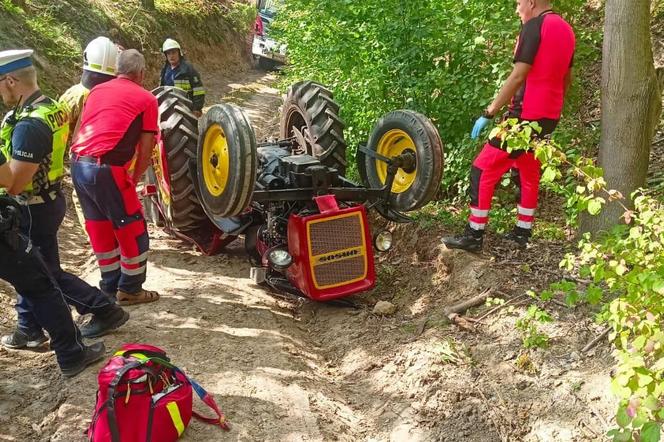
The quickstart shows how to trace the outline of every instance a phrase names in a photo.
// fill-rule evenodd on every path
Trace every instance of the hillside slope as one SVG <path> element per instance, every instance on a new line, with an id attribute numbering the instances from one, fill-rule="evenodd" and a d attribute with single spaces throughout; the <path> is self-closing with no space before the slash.
<path id="1" fill-rule="evenodd" d="M 158 81 L 158 72 L 164 60 L 159 48 L 166 37 L 173 37 L 180 41 L 189 57 L 205 71 L 221 70 L 227 73 L 245 69 L 249 61 L 249 48 L 246 42 L 253 21 L 254 9 L 247 1 L 220 0 L 213 2 L 201 0 L 155 0 L 156 11 L 148 11 L 142 8 L 140 0 L 128 0 L 121 2 L 106 0 L 1 0 L 0 5 L 0 20 L 2 27 L 0 34 L 0 49 L 19 48 L 33 48 L 42 87 L 49 95 L 58 95 L 78 80 L 82 61 L 82 52 L 87 42 L 100 35 L 107 36 L 126 48 L 136 48 L 143 52 L 147 59 L 149 73 L 146 87 L 155 86 Z"/>

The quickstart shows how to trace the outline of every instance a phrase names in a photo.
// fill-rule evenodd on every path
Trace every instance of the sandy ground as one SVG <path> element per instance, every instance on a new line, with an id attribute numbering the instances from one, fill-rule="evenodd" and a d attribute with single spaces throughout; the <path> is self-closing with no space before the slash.
<path id="1" fill-rule="evenodd" d="M 524 352 L 514 323 L 527 306 L 521 302 L 492 314 L 466 331 L 447 321 L 445 307 L 492 288 L 495 297 L 514 298 L 530 287 L 539 288 L 556 276 L 556 262 L 562 252 L 561 244 L 542 242 L 526 252 L 508 252 L 491 243 L 483 256 L 437 249 L 440 232 L 436 226 L 386 226 L 394 231 L 398 247 L 378 260 L 379 285 L 372 292 L 352 298 L 356 307 L 323 305 L 267 292 L 248 281 L 249 265 L 237 243 L 226 254 L 204 257 L 190 246 L 151 228 L 151 251 L 147 287 L 163 294 L 159 303 L 129 308 L 131 320 L 115 333 L 104 338 L 109 354 L 125 342 L 145 342 L 165 348 L 171 359 L 213 394 L 233 425 L 230 433 L 193 421 L 182 440 L 188 441 L 318 441 L 322 440 L 431 441 L 573 441 L 602 440 L 613 409 L 607 382 L 612 360 L 609 347 L 604 343 L 585 356 L 578 350 L 599 332 L 586 310 L 546 305 L 556 320 L 545 328 L 552 339 L 551 349 Z M 61 379 L 51 352 L 0 351 L 0 441 L 80 441 L 94 409 L 98 364 L 72 380 Z M 245 107 L 260 139 L 278 135 L 279 92 L 274 88 L 276 74 L 253 71 L 228 79 L 206 73 L 210 104 L 224 97 Z M 84 234 L 71 212 L 61 230 L 61 247 L 66 267 L 96 285 L 98 274 Z M 14 324 L 13 292 L 0 286 L 0 333 L 10 332 Z M 390 301 L 398 308 L 394 316 L 374 316 L 372 307 L 379 300 Z M 477 318 L 489 308 L 480 307 L 468 314 Z"/>

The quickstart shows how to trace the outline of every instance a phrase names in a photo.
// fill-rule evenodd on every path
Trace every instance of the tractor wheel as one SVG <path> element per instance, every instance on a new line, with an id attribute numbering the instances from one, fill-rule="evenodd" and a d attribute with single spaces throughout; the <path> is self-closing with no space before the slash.
<path id="1" fill-rule="evenodd" d="M 159 87 L 152 92 L 157 98 L 159 105 L 160 122 L 162 146 L 155 165 L 159 188 L 159 200 L 165 214 L 167 225 L 181 231 L 188 231 L 197 228 L 206 220 L 206 216 L 195 192 L 194 184 L 189 167 L 189 160 L 195 158 L 198 139 L 198 119 L 192 114 L 192 105 L 185 92 L 179 89 L 170 87 Z"/>
<path id="2" fill-rule="evenodd" d="M 345 175 L 347 163 L 346 158 L 346 144 L 343 133 L 345 124 L 339 117 L 339 104 L 333 100 L 333 94 L 321 84 L 310 81 L 294 83 L 288 90 L 283 108 L 280 129 L 280 138 L 291 138 L 300 133 L 306 141 L 307 146 L 300 146 L 302 151 L 319 159 L 323 165 L 337 169 L 340 175 Z"/>
<path id="3" fill-rule="evenodd" d="M 244 112 L 238 107 L 231 104 L 219 104 L 210 108 L 200 122 L 197 162 L 198 180 L 202 202 L 206 211 L 211 218 L 237 216 L 248 207 L 255 186 L 257 163 L 257 156 L 255 135 L 252 127 Z"/>
<path id="4" fill-rule="evenodd" d="M 391 191 L 391 208 L 402 212 L 415 210 L 425 205 L 434 197 L 439 187 L 442 176 L 443 162 L 443 145 L 437 130 L 431 121 L 423 115 L 409 110 L 399 110 L 389 113 L 381 118 L 374 127 L 369 139 L 368 148 L 383 156 L 390 158 L 406 153 L 411 153 L 415 161 L 407 169 L 399 168 L 395 176 Z M 388 173 L 387 162 L 364 156 L 364 170 L 359 171 L 368 186 L 375 188 L 384 186 Z"/>

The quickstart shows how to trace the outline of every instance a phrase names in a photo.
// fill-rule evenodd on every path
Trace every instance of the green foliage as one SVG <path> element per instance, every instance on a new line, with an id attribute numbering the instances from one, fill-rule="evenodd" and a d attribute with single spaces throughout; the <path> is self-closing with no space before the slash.
<path id="1" fill-rule="evenodd" d="M 251 3 L 245 3 L 238 1 L 233 1 L 226 14 L 226 19 L 231 25 L 234 30 L 240 34 L 248 34 L 252 29 L 256 16 L 256 7 Z"/>
<path id="2" fill-rule="evenodd" d="M 139 49 L 146 57 L 149 73 L 146 86 L 150 87 L 156 83 L 158 70 L 164 61 L 159 49 L 164 38 L 170 36 L 203 44 L 229 44 L 227 40 L 235 32 L 242 36 L 232 39 L 244 42 L 256 10 L 250 5 L 237 1 L 212 2 L 205 0 L 155 0 L 156 11 L 147 11 L 140 7 L 140 0 L 129 0 L 121 2 L 102 0 L 91 2 L 87 0 L 26 0 L 22 1 L 0 0 L 0 21 L 3 27 L 0 33 L 0 47 L 34 48 L 36 52 L 36 65 L 39 71 L 40 84 L 47 95 L 56 96 L 80 79 L 83 47 L 93 38 L 100 35 L 108 36 L 125 47 Z"/>
<path id="3" fill-rule="evenodd" d="M 588 235 L 580 241 L 578 256 L 567 256 L 563 264 L 569 269 L 578 268 L 579 274 L 594 281 L 583 291 L 586 299 L 597 299 L 599 289 L 596 284 L 602 284 L 616 296 L 604 306 L 600 318 L 612 327 L 610 338 L 615 344 L 614 356 L 617 362 L 617 370 L 612 382 L 612 390 L 621 400 L 617 415 L 617 422 L 621 429 L 613 432 L 614 440 L 633 440 L 631 434 L 640 434 L 640 440 L 659 440 L 659 429 L 664 420 L 664 332 L 662 325 L 664 314 L 664 227 L 664 204 L 650 197 L 639 195 L 634 198 L 634 210 L 625 214 L 630 224 L 618 226 L 599 240 L 593 242 Z"/>
<path id="4" fill-rule="evenodd" d="M 519 29 L 514 0 L 480 1 L 458 0 L 367 0 L 363 1 L 333 0 L 322 2 L 315 0 L 285 0 L 272 29 L 275 37 L 287 43 L 291 65 L 288 72 L 288 82 L 303 79 L 317 80 L 331 87 L 342 106 L 342 116 L 348 124 L 346 135 L 352 147 L 367 139 L 369 131 L 380 116 L 398 108 L 414 109 L 430 117 L 437 126 L 446 145 L 445 173 L 442 186 L 452 196 L 466 191 L 470 163 L 480 145 L 467 137 L 474 118 L 487 106 L 511 68 L 511 55 Z M 556 3 L 556 8 L 573 21 L 585 2 L 581 0 L 568 0 Z"/>
<path id="5" fill-rule="evenodd" d="M 564 281 L 553 284 L 539 296 L 545 301 L 557 294 L 563 294 L 568 305 L 584 302 L 597 305 L 607 298 L 598 318 L 611 326 L 610 340 L 614 343 L 614 355 L 617 365 L 612 382 L 612 391 L 621 399 L 615 419 L 619 427 L 609 433 L 615 441 L 660 441 L 661 426 L 664 421 L 664 331 L 662 327 L 664 313 L 664 203 L 641 192 L 633 195 L 634 208 L 629 210 L 625 207 L 624 222 L 596 239 L 587 234 L 579 241 L 577 253 L 567 255 L 560 265 L 568 271 L 575 271 L 588 281 L 581 286 L 577 282 Z M 607 188 L 600 169 L 588 160 L 578 156 L 572 164 L 555 143 L 544 140 L 530 141 L 530 135 L 539 129 L 536 124 L 519 124 L 514 121 L 508 121 L 493 131 L 503 139 L 507 151 L 531 149 L 543 165 L 543 180 L 553 182 L 565 172 L 578 182 L 568 205 L 596 216 L 608 200 L 622 200 L 623 196 L 618 192 Z M 531 306 L 528 313 L 516 326 L 526 332 L 526 337 L 533 337 L 527 344 L 542 343 L 531 325 L 539 313 Z"/>
<path id="6" fill-rule="evenodd" d="M 549 336 L 544 333 L 539 329 L 538 325 L 544 323 L 552 322 L 553 320 L 551 316 L 545 311 L 541 309 L 536 305 L 532 304 L 521 318 L 517 320 L 515 325 L 517 329 L 521 331 L 522 335 L 522 343 L 525 348 L 547 348 L 549 344 Z"/>
<path id="7" fill-rule="evenodd" d="M 465 345 L 457 343 L 455 340 L 443 340 L 434 350 L 442 364 L 460 365 L 473 363 L 472 358 L 468 349 Z"/>

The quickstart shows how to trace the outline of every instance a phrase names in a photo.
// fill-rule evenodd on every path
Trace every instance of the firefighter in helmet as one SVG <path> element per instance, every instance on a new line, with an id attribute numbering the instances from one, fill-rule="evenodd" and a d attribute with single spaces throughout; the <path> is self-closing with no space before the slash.
<path id="1" fill-rule="evenodd" d="M 67 108 L 70 130 L 69 142 L 73 139 L 84 104 L 92 88 L 116 77 L 117 73 L 117 61 L 120 48 L 107 37 L 97 37 L 86 46 L 83 56 L 84 62 L 80 83 L 71 87 L 60 97 L 59 102 Z"/>
<path id="2" fill-rule="evenodd" d="M 78 129 L 78 124 L 83 108 L 91 89 L 116 77 L 117 73 L 117 61 L 121 48 L 108 38 L 99 36 L 87 44 L 83 54 L 83 69 L 80 82 L 63 93 L 59 100 L 66 110 L 70 129 L 67 145 L 69 147 Z M 85 229 L 85 221 L 75 191 L 72 195 L 72 200 L 81 226 Z"/>
<path id="3" fill-rule="evenodd" d="M 189 62 L 185 60 L 180 44 L 174 39 L 168 38 L 163 42 L 162 51 L 167 59 L 161 72 L 160 83 L 161 86 L 173 86 L 183 90 L 188 94 L 190 100 L 192 101 L 194 114 L 198 117 L 201 117 L 205 99 L 205 91 L 199 74 Z"/>

